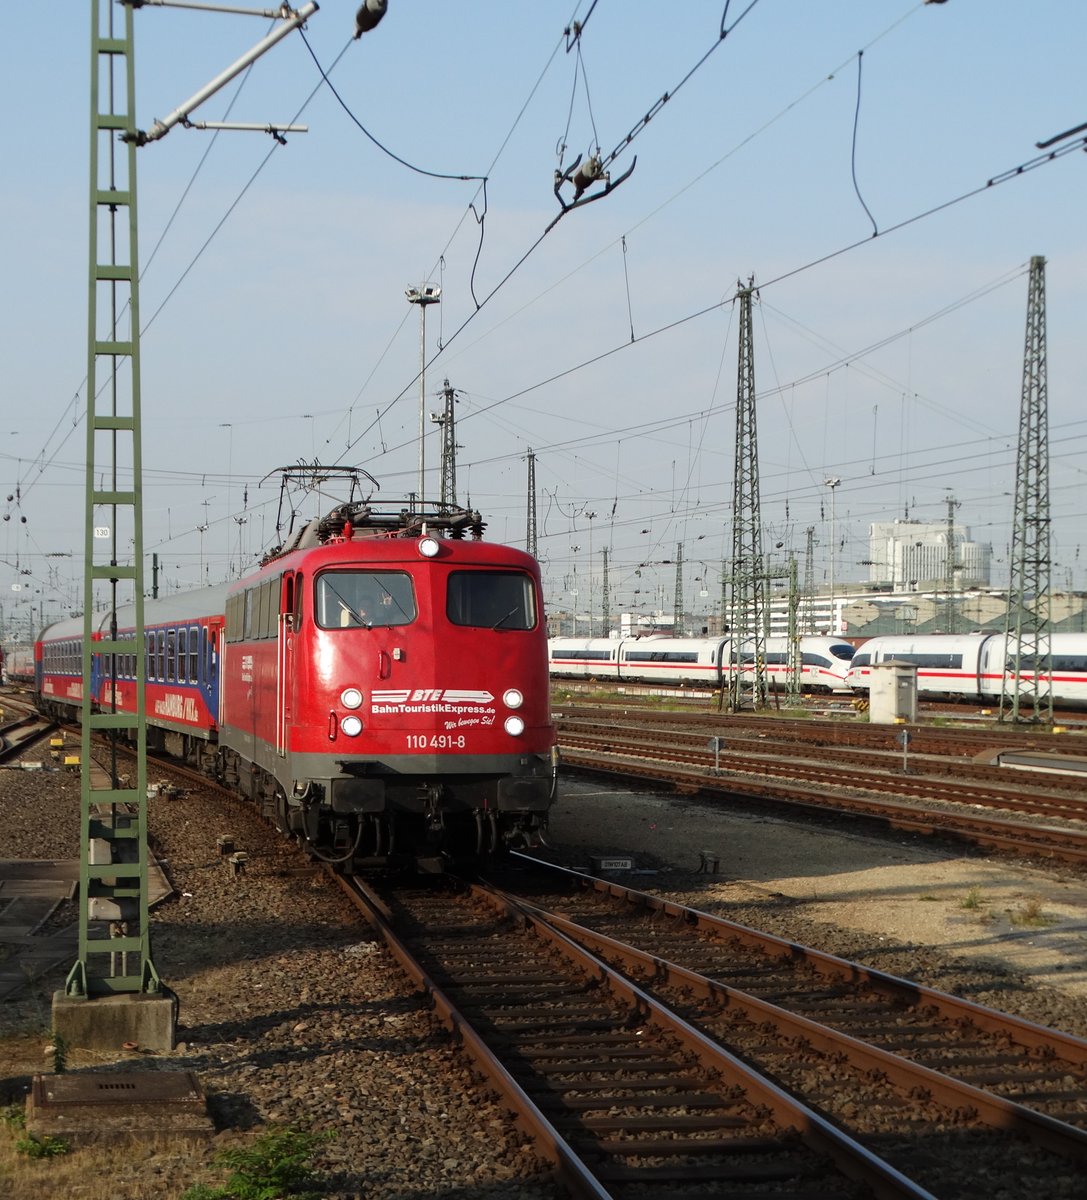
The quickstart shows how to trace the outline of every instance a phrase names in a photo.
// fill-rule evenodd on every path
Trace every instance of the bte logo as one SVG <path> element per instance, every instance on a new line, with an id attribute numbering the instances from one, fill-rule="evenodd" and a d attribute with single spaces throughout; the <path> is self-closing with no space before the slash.
<path id="1" fill-rule="evenodd" d="M 449 705 L 487 705 L 494 701 L 493 694 L 485 690 L 444 689 L 438 688 L 419 688 L 417 689 L 405 689 L 375 690 L 372 694 L 373 702 L 379 704 L 410 705 L 440 704 Z"/>

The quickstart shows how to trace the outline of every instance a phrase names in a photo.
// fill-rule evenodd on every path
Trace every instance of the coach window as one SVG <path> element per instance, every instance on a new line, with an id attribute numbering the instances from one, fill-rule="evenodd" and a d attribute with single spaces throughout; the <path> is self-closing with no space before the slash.
<path id="1" fill-rule="evenodd" d="M 266 581 L 261 586 L 262 597 L 261 604 L 261 617 L 260 636 L 264 638 L 271 638 L 275 636 L 276 629 L 278 579 L 274 578 Z"/>
<path id="2" fill-rule="evenodd" d="M 383 571 L 326 571 L 317 576 L 315 584 L 315 613 L 317 624 L 325 629 L 388 627 L 408 624 L 416 619 L 416 607 L 411 578 L 405 572 Z"/>
<path id="3" fill-rule="evenodd" d="M 188 677 L 189 682 L 196 684 L 199 680 L 199 629 L 192 626 L 189 630 L 189 654 Z"/>
<path id="4" fill-rule="evenodd" d="M 244 598 L 243 634 L 244 640 L 251 640 L 255 633 L 255 611 L 257 603 L 256 588 L 250 588 L 245 591 Z"/>
<path id="5" fill-rule="evenodd" d="M 167 677 L 166 656 L 166 635 L 164 630 L 156 631 L 157 650 L 158 672 L 156 678 L 160 681 L 165 681 Z"/>
<path id="6" fill-rule="evenodd" d="M 236 642 L 243 640 L 244 628 L 244 614 L 245 600 L 244 593 L 237 593 L 228 600 L 226 615 L 225 632 L 229 641 Z"/>
<path id="7" fill-rule="evenodd" d="M 450 573 L 447 594 L 447 616 L 453 624 L 499 630 L 527 630 L 535 627 L 536 619 L 533 582 L 530 576 L 519 572 L 477 571 L 455 571 Z"/>
<path id="8" fill-rule="evenodd" d="M 166 633 L 165 678 L 166 682 L 173 682 L 176 678 L 176 635 L 174 629 L 168 629 Z"/>

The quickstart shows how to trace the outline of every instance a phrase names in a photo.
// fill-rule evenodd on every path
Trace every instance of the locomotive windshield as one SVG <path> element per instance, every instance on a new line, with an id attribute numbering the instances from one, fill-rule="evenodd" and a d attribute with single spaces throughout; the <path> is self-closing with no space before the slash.
<path id="1" fill-rule="evenodd" d="M 530 576 L 517 572 L 477 571 L 453 571 L 449 575 L 447 597 L 447 615 L 452 624 L 500 630 L 528 630 L 535 628 L 536 620 L 533 583 Z"/>
<path id="2" fill-rule="evenodd" d="M 354 628 L 371 628 L 375 626 L 397 626 L 411 623 L 416 618 L 416 605 L 410 576 L 405 572 L 383 571 L 353 571 L 322 572 L 316 579 L 316 601 L 315 610 L 317 625 L 327 629 Z"/>

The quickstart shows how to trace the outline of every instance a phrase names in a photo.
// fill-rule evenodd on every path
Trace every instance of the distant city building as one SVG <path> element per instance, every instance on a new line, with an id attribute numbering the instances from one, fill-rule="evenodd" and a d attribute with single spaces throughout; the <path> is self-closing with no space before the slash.
<path id="1" fill-rule="evenodd" d="M 948 526 L 946 522 L 936 523 L 900 519 L 892 522 L 873 523 L 869 528 L 869 581 L 873 586 L 895 589 L 912 589 L 946 580 L 948 576 Z M 956 588 L 987 587 L 991 581 L 991 546 L 970 540 L 970 529 L 954 524 L 951 529 L 953 577 Z"/>

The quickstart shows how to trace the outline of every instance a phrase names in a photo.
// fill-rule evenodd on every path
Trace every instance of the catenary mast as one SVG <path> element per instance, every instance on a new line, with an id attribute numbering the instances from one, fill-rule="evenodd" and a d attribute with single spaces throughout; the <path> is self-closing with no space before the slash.
<path id="1" fill-rule="evenodd" d="M 734 468 L 732 561 L 731 568 L 731 647 L 732 669 L 729 674 L 729 708 L 734 711 L 742 707 L 746 697 L 755 709 L 765 706 L 767 693 L 764 621 L 766 606 L 766 579 L 762 543 L 752 328 L 752 301 L 754 286 L 752 277 L 745 288 L 741 283 L 737 296 L 740 306 L 736 426 Z"/>
<path id="2" fill-rule="evenodd" d="M 1003 669 L 1000 720 L 1023 720 L 1023 710 L 1029 703 L 1034 721 L 1053 722 L 1051 627 L 1051 564 L 1045 286 L 1045 257 L 1035 256 L 1031 258 L 1016 473 L 1015 500 L 1006 627 L 1008 642 Z"/>

